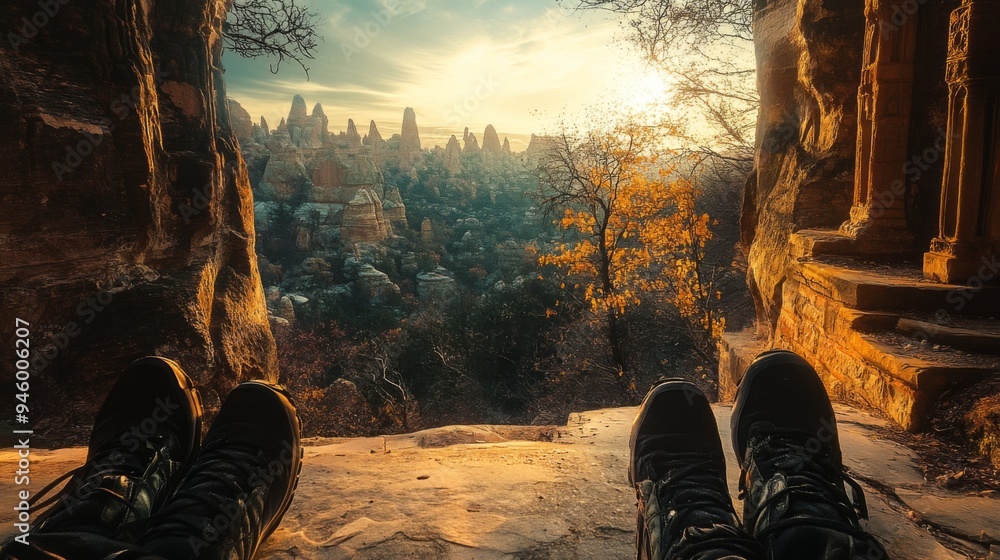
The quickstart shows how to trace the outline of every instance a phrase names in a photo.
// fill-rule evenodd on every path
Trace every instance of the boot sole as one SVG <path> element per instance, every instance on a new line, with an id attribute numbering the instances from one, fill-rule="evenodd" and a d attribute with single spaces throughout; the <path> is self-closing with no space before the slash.
<path id="1" fill-rule="evenodd" d="M 270 536 L 280 525 L 292 502 L 300 479 L 304 455 L 304 449 L 301 445 L 300 424 L 295 406 L 289 391 L 283 386 L 260 381 L 251 381 L 246 383 L 258 385 L 268 389 L 278 396 L 296 435 L 293 454 L 296 459 L 295 473 L 290 474 L 284 498 L 276 514 L 261 532 L 261 536 L 250 557 L 254 557 L 257 551 Z"/>

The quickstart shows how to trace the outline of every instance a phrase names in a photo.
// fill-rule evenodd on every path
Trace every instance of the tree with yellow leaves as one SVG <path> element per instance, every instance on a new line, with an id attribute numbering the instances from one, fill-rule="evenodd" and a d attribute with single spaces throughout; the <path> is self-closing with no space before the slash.
<path id="1" fill-rule="evenodd" d="M 563 133 L 551 141 L 537 167 L 541 188 L 540 204 L 548 215 L 559 216 L 554 222 L 565 232 L 564 242 L 557 244 L 551 253 L 540 256 L 539 264 L 555 266 L 582 294 L 595 313 L 606 318 L 609 345 L 622 389 L 634 393 L 620 322 L 627 309 L 640 304 L 642 295 L 653 293 L 673 304 L 682 316 L 709 338 L 722 332 L 723 322 L 711 300 L 719 298 L 712 281 L 703 274 L 706 243 L 712 238 L 710 216 L 697 213 L 695 206 L 697 194 L 693 180 L 677 177 L 676 168 L 659 163 L 657 129 L 627 119 L 604 130 L 593 130 L 580 134 Z"/>

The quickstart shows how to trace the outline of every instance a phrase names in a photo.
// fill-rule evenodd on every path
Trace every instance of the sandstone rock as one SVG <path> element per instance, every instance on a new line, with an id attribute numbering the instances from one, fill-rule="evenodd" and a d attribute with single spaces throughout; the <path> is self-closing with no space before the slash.
<path id="1" fill-rule="evenodd" d="M 268 307 L 276 309 L 278 304 L 281 299 L 281 291 L 279 287 L 275 286 L 269 286 L 266 291 L 266 301 Z"/>
<path id="2" fill-rule="evenodd" d="M 512 152 L 510 144 L 509 139 L 505 137 L 503 143 L 501 150 L 502 155 L 511 156 Z"/>
<path id="3" fill-rule="evenodd" d="M 365 243 L 372 243 L 381 241 L 387 238 L 389 233 L 386 227 L 386 223 L 382 214 L 382 203 L 374 193 L 367 189 L 360 189 L 344 210 L 343 220 L 341 226 L 341 239 L 344 244 Z"/>
<path id="4" fill-rule="evenodd" d="M 249 146 L 254 140 L 254 129 L 252 119 L 249 113 L 235 100 L 231 98 L 227 98 L 230 122 L 233 131 L 236 135 L 242 146 Z"/>
<path id="5" fill-rule="evenodd" d="M 304 98 L 300 95 L 295 95 L 293 98 L 289 114 L 285 122 L 286 128 L 303 128 L 306 126 L 308 119 L 307 108 Z"/>
<path id="6" fill-rule="evenodd" d="M 348 145 L 350 148 L 355 149 L 363 146 L 362 139 L 357 129 L 353 119 L 349 119 L 346 133 Z"/>
<path id="7" fill-rule="evenodd" d="M 526 163 L 533 165 L 537 164 L 539 158 L 543 157 L 558 145 L 558 141 L 557 137 L 532 134 L 528 145 L 523 154 Z"/>
<path id="8" fill-rule="evenodd" d="M 126 7 L 109 0 L 61 4 L 46 28 L 23 47 L 0 41 L 0 109 L 4 128 L 0 143 L 4 211 L 0 215 L 4 250 L 0 265 L 0 316 L 30 321 L 38 349 L 32 381 L 32 424 L 47 421 L 60 436 L 86 436 L 86 424 L 123 368 L 138 356 L 157 354 L 179 360 L 201 390 L 209 409 L 239 381 L 254 378 L 276 380 L 277 362 L 256 261 L 250 184 L 225 105 L 221 28 L 226 1 L 133 3 Z M 6 4 L 0 12 L 0 30 L 20 30 L 39 8 L 33 4 Z M 82 145 L 86 137 L 99 139 L 79 165 L 66 172 L 52 166 L 65 160 L 67 147 Z M 118 120 L 108 107 L 122 96 L 129 96 L 130 113 Z M 61 348 L 47 344 L 51 336 L 62 336 L 69 324 L 78 327 Z M 93 316 L 77 314 L 82 303 L 103 301 Z M 13 383 L 13 368 L 4 368 L 0 381 Z M 2 337 L 8 348 L 13 348 L 11 326 Z"/>
<path id="9" fill-rule="evenodd" d="M 384 153 L 386 145 L 386 141 L 382 137 L 377 128 L 375 121 L 371 120 L 368 133 L 363 139 L 363 145 L 369 147 L 372 151 L 373 160 L 377 166 L 381 167 L 385 161 L 384 158 Z"/>
<path id="10" fill-rule="evenodd" d="M 420 239 L 422 244 L 426 246 L 430 246 L 433 242 L 433 226 L 431 220 L 426 217 L 421 221 L 420 235 Z"/>
<path id="11" fill-rule="evenodd" d="M 385 273 L 379 271 L 369 264 L 362 264 L 359 268 L 357 274 L 357 281 L 360 287 L 371 297 L 383 298 L 393 294 L 399 295 L 400 291 L 399 287 L 393 283 Z"/>
<path id="12" fill-rule="evenodd" d="M 279 301 L 275 310 L 275 316 L 289 322 L 289 324 L 294 324 L 296 318 L 295 313 L 294 305 L 292 301 L 288 296 L 284 296 Z"/>
<path id="13" fill-rule="evenodd" d="M 297 494 L 279 529 L 261 546 L 260 558 L 280 558 L 292 549 L 301 560 L 326 560 L 330 558 L 472 558 L 488 560 L 512 558 L 627 558 L 634 555 L 635 500 L 626 478 L 629 429 L 635 414 L 634 407 L 573 413 L 557 426 L 452 426 L 413 433 L 365 438 L 312 438 L 304 441 L 305 459 Z M 897 560 L 956 560 L 966 557 L 941 545 L 956 546 L 955 535 L 995 539 L 997 500 L 946 492 L 939 495 L 928 492 L 916 467 L 917 454 L 885 437 L 878 418 L 838 406 L 839 432 L 850 470 L 893 491 L 893 497 L 864 487 L 871 516 L 866 528 L 885 544 L 890 557 Z M 366 420 L 364 399 L 348 380 L 338 380 L 323 392 L 322 417 L 360 411 L 357 416 L 337 417 L 341 426 Z M 85 447 L 52 451 L 37 448 L 37 478 L 43 486 L 86 460 Z M 736 495 L 740 469 L 729 446 L 724 446 L 729 488 Z M 729 407 L 713 405 L 723 442 L 729 439 Z M 14 495 L 12 478 L 0 479 L 0 495 Z M 948 535 L 933 532 L 918 520 L 931 519 L 934 527 L 947 527 Z M 10 527 L 15 511 L 0 511 L 0 522 Z M 312 418 L 303 417 L 303 430 L 317 430 Z M 371 480 L 381 481 L 380 494 L 372 494 Z"/>
<path id="14" fill-rule="evenodd" d="M 421 273 L 417 275 L 417 293 L 420 298 L 426 300 L 447 300 L 457 295 L 457 287 L 454 279 L 450 277 L 448 271 L 442 267 L 437 267 L 434 271 Z"/>
<path id="15" fill-rule="evenodd" d="M 258 144 L 265 145 L 269 142 L 270 132 L 267 122 L 262 115 L 260 118 L 259 124 L 255 124 L 253 128 L 253 141 Z"/>
<path id="16" fill-rule="evenodd" d="M 283 202 L 298 197 L 306 196 L 311 185 L 302 157 L 300 150 L 293 146 L 288 146 L 277 153 L 272 153 L 271 157 L 267 164 L 259 186 L 260 199 L 265 200 Z"/>
<path id="17" fill-rule="evenodd" d="M 780 304 L 780 288 L 788 258 L 788 241 L 792 230 L 825 225 L 836 228 L 848 213 L 853 177 L 857 116 L 857 97 L 863 40 L 864 12 L 860 4 L 845 4 L 829 10 L 812 0 L 803 4 L 790 0 L 772 2 L 754 19 L 761 107 L 757 128 L 759 144 L 754 175 L 748 181 L 741 223 L 744 243 L 749 244 L 749 275 L 761 325 L 775 325 Z"/>
<path id="18" fill-rule="evenodd" d="M 465 139 L 463 153 L 468 154 L 478 154 L 481 150 L 478 144 L 478 141 L 473 133 L 469 133 L 465 135 Z"/>
<path id="19" fill-rule="evenodd" d="M 383 202 L 384 218 L 390 222 L 394 229 L 404 229 L 407 225 L 406 208 L 403 202 L 398 188 L 389 186 L 386 190 Z"/>
<path id="20" fill-rule="evenodd" d="M 461 157 L 462 149 L 456 136 L 452 135 L 445 148 L 444 157 L 444 165 L 451 175 L 456 175 L 461 173 Z"/>
<path id="21" fill-rule="evenodd" d="M 370 155 L 361 152 L 349 160 L 350 166 L 345 179 L 345 184 L 349 186 L 361 186 L 369 188 L 371 190 L 380 190 L 384 181 L 381 171 L 375 164 Z"/>
<path id="22" fill-rule="evenodd" d="M 498 134 L 493 125 L 488 125 L 485 130 L 483 140 L 482 151 L 495 155 L 499 155 L 502 148 Z"/>
<path id="23" fill-rule="evenodd" d="M 407 107 L 404 112 L 399 145 L 399 151 L 400 163 L 404 168 L 411 167 L 420 160 L 421 146 L 415 113 L 412 108 Z"/>

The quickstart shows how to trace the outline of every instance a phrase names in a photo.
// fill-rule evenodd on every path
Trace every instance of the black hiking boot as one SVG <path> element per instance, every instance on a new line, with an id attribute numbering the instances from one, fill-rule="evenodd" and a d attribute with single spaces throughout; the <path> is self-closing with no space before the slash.
<path id="1" fill-rule="evenodd" d="M 761 353 L 749 367 L 738 388 L 731 421 L 733 445 L 741 466 L 740 496 L 744 501 L 743 519 L 747 528 L 769 551 L 772 559 L 877 559 L 888 557 L 881 545 L 861 528 L 860 520 L 868 518 L 862 488 L 847 475 L 843 466 L 835 415 L 825 389 L 815 370 L 798 355 L 781 349 Z M 844 484 L 851 486 L 853 500 L 849 498 Z"/>
<path id="2" fill-rule="evenodd" d="M 201 435 L 202 406 L 200 398 L 190 379 L 175 362 L 160 357 L 146 357 L 129 366 L 107 396 L 94 423 L 86 464 L 67 473 L 36 494 L 37 500 L 68 477 L 70 481 L 61 492 L 36 504 L 37 509 L 54 504 L 43 513 L 35 531 L 40 534 L 57 533 L 84 533 L 101 536 L 124 542 L 134 542 L 144 521 L 163 503 L 179 481 L 181 472 L 197 449 Z"/>
<path id="3" fill-rule="evenodd" d="M 743 531 L 728 492 L 725 460 L 715 418 L 706 397 L 694 384 L 684 380 L 668 380 L 654 387 L 645 397 L 632 427 L 630 442 L 629 482 L 635 487 L 638 503 L 636 543 L 637 558 L 654 560 L 667 559 L 689 560 L 746 559 L 765 558 L 760 544 Z"/>
<path id="4" fill-rule="evenodd" d="M 250 560 L 264 541 L 277 527 L 292 501 L 301 468 L 300 429 L 295 409 L 285 389 L 253 380 L 239 385 L 226 399 L 187 475 L 181 482 L 177 491 L 150 520 L 149 529 L 140 539 L 141 547 L 166 558 L 220 560 Z"/>

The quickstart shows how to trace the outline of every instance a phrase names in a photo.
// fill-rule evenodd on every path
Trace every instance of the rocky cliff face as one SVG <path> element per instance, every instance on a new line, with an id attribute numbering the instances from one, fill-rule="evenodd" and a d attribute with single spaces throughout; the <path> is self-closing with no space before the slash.
<path id="1" fill-rule="evenodd" d="M 852 0 L 828 6 L 815 1 L 773 0 L 756 12 L 753 28 L 758 60 L 758 81 L 761 101 L 757 129 L 758 146 L 755 159 L 755 172 L 748 181 L 741 224 L 743 240 L 750 249 L 750 283 L 762 325 L 774 325 L 780 305 L 780 292 L 788 257 L 789 234 L 798 229 L 824 226 L 836 228 L 847 214 L 851 204 L 857 113 L 857 95 L 863 43 L 864 0 Z"/>
<path id="2" fill-rule="evenodd" d="M 210 407 L 237 382 L 251 378 L 277 379 L 277 366 L 255 254 L 251 191 L 226 100 L 221 67 L 221 27 L 228 4 L 222 0 L 133 2 L 125 10 L 110 0 L 81 0 L 57 5 L 59 10 L 36 34 L 15 46 L 6 40 L 0 43 L 0 114 L 5 130 L 0 140 L 4 208 L 0 221 L 4 256 L 0 263 L 0 283 L 3 287 L 2 316 L 30 321 L 35 358 L 33 393 L 47 397 L 35 400 L 34 417 L 74 414 L 76 422 L 89 416 L 124 365 L 143 355 L 158 354 L 179 360 L 203 390 Z M 39 9 L 36 3 L 18 2 L 0 10 L 0 29 L 19 30 Z M 9 349 L 11 328 L 0 335 Z"/>

